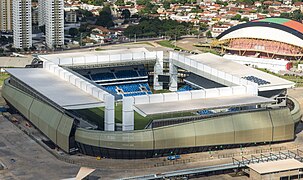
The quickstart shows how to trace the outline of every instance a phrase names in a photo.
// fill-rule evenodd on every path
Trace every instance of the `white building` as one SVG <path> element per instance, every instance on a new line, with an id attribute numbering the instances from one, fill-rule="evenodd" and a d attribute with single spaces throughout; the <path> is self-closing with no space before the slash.
<path id="1" fill-rule="evenodd" d="M 12 0 L 0 0 L 0 31 L 12 31 Z"/>
<path id="2" fill-rule="evenodd" d="M 42 26 L 45 25 L 45 4 L 46 0 L 38 0 L 38 26 Z"/>
<path id="3" fill-rule="evenodd" d="M 31 6 L 31 0 L 13 0 L 13 31 L 14 47 L 17 48 L 28 48 L 32 46 L 32 25 Z"/>
<path id="4" fill-rule="evenodd" d="M 221 33 L 225 31 L 231 27 L 231 25 L 214 25 L 214 27 L 213 25 L 211 29 L 212 37 L 216 37 L 220 35 Z"/>
<path id="5" fill-rule="evenodd" d="M 51 48 L 61 47 L 64 43 L 64 0 L 45 0 L 45 19 L 46 39 L 46 43 L 48 48 L 53 49 Z"/>
<path id="6" fill-rule="evenodd" d="M 66 15 L 65 19 L 66 23 L 76 23 L 77 21 L 77 13 L 74 11 L 66 11 Z"/>
<path id="7" fill-rule="evenodd" d="M 277 73 L 280 71 L 289 71 L 292 66 L 292 62 L 285 60 L 272 59 L 268 59 L 253 57 L 240 56 L 227 54 L 223 56 L 223 58 L 245 65 L 256 68 L 259 68 L 266 69 L 272 72 Z"/>

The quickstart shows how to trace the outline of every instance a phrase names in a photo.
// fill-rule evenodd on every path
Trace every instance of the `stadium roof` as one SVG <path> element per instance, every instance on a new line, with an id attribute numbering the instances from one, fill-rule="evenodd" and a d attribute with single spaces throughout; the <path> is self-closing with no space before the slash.
<path id="1" fill-rule="evenodd" d="M 232 27 L 220 34 L 216 39 L 223 40 L 237 38 L 252 38 L 263 39 L 281 42 L 291 44 L 296 46 L 303 47 L 303 24 L 299 22 L 283 18 L 267 18 L 265 19 L 261 19 L 241 24 Z"/>
<path id="2" fill-rule="evenodd" d="M 303 24 L 299 22 L 292 20 L 284 18 L 273 18 L 275 17 L 271 18 L 259 19 L 252 22 L 260 22 L 273 23 L 282 25 L 293 29 L 301 33 L 303 33 Z"/>
<path id="3" fill-rule="evenodd" d="M 72 53 L 53 54 L 47 55 L 39 55 L 38 58 L 43 61 L 48 61 L 60 65 L 68 66 L 83 65 L 108 64 L 115 63 L 129 62 L 130 63 L 134 61 L 139 61 L 150 60 L 149 55 L 145 55 L 149 53 L 151 54 L 154 52 L 151 52 L 144 48 L 132 48 L 128 49 L 119 49 L 115 50 L 97 51 L 91 51 Z M 153 55 L 150 56 L 153 57 Z"/>
<path id="4" fill-rule="evenodd" d="M 270 104 L 276 101 L 275 100 L 257 96 L 244 95 L 242 96 L 229 96 L 212 98 L 200 99 L 189 100 L 168 102 L 155 103 L 134 105 L 134 110 L 143 116 L 162 114 L 167 114 L 181 112 L 191 112 L 208 109 L 215 109 L 235 107 L 247 106 L 263 104 Z"/>
<path id="5" fill-rule="evenodd" d="M 103 102 L 73 85 L 68 82 L 61 79 L 57 76 L 51 73 L 44 69 L 36 68 L 26 68 L 22 69 L 14 68 L 9 68 L 5 70 L 14 77 L 23 83 L 28 86 L 48 100 L 65 109 L 82 109 L 105 106 Z"/>
<path id="6" fill-rule="evenodd" d="M 285 159 L 283 160 L 279 160 L 275 161 L 267 162 L 252 164 L 246 165 L 250 168 L 260 174 L 275 173 L 273 172 L 285 171 L 303 168 L 303 163 L 297 160 L 293 159 Z"/>
<path id="7" fill-rule="evenodd" d="M 211 53 L 205 53 L 203 54 L 193 55 L 189 56 L 189 58 L 197 61 L 200 62 L 205 65 L 220 71 L 230 74 L 239 78 L 247 77 L 249 76 L 253 76 L 266 81 L 270 83 L 261 85 L 258 86 L 260 92 L 261 91 L 279 89 L 288 88 L 292 87 L 296 84 L 292 82 L 278 77 L 261 71 L 232 61 L 224 58 L 220 56 L 215 55 Z"/>

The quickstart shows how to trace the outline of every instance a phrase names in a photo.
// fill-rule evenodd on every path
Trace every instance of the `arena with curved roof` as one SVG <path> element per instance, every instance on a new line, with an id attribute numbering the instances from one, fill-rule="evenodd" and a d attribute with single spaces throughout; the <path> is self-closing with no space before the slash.
<path id="1" fill-rule="evenodd" d="M 301 60 L 303 56 L 303 25 L 302 23 L 284 18 L 276 18 L 268 18 L 255 20 L 247 23 L 240 24 L 229 29 L 220 34 L 217 38 L 221 43 L 222 47 L 225 52 L 242 56 L 250 56 L 262 58 L 278 59 L 295 60 Z"/>

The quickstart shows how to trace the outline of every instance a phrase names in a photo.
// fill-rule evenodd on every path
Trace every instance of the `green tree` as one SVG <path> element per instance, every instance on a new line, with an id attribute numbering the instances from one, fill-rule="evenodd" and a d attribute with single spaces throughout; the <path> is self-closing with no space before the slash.
<path id="1" fill-rule="evenodd" d="M 129 19 L 131 15 L 130 11 L 127 9 L 123 9 L 121 15 L 124 19 Z"/>
<path id="2" fill-rule="evenodd" d="M 79 32 L 87 32 L 87 30 L 88 24 L 81 24 L 79 30 Z"/>
<path id="3" fill-rule="evenodd" d="M 114 23 L 113 23 L 111 11 L 109 6 L 105 6 L 100 12 L 96 22 L 96 25 L 98 25 L 109 28 L 114 26 Z"/>
<path id="4" fill-rule="evenodd" d="M 235 16 L 230 19 L 232 20 L 241 20 L 241 15 L 240 14 L 236 14 Z"/>
<path id="5" fill-rule="evenodd" d="M 240 21 L 243 22 L 245 21 L 246 22 L 250 21 L 249 20 L 249 18 L 247 17 L 242 18 Z"/>
<path id="6" fill-rule="evenodd" d="M 77 36 L 79 34 L 79 30 L 76 28 L 70 28 L 69 31 L 69 35 L 71 35 L 73 37 Z"/>
<path id="7" fill-rule="evenodd" d="M 212 37 L 212 35 L 211 31 L 207 31 L 206 34 L 207 37 L 210 38 Z"/>
<path id="8" fill-rule="evenodd" d="M 124 0 L 118 0 L 114 3 L 118 6 L 124 6 L 125 5 Z"/>
<path id="9" fill-rule="evenodd" d="M 172 4 L 168 1 L 164 1 L 163 4 L 163 8 L 166 9 L 170 9 L 170 4 Z"/>

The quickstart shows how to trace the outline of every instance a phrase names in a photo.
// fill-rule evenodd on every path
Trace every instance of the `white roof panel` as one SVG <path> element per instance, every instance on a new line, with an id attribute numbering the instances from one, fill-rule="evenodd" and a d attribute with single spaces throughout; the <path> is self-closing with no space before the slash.
<path id="1" fill-rule="evenodd" d="M 248 106 L 260 104 L 269 104 L 275 102 L 275 100 L 270 99 L 258 96 L 254 96 L 244 95 L 242 96 L 229 96 L 212 98 L 200 99 L 188 100 L 180 101 L 155 103 L 143 104 L 134 105 L 136 111 L 142 115 L 145 116 L 159 114 L 164 114 L 180 112 L 192 112 L 200 110 L 209 109 L 216 109 L 234 107 L 244 106 Z"/>
<path id="2" fill-rule="evenodd" d="M 272 173 L 281 171 L 285 171 L 290 170 L 299 169 L 303 168 L 303 163 L 300 162 L 300 161 L 293 159 L 283 159 L 285 160 L 281 160 L 275 161 L 267 162 L 252 164 L 246 165 L 250 168 L 260 174 Z"/>
<path id="3" fill-rule="evenodd" d="M 44 69 L 36 68 L 26 68 L 22 69 L 14 68 L 9 68 L 5 70 L 10 74 L 42 95 L 52 101 L 56 104 L 65 109 L 82 109 L 105 106 L 103 102 L 73 85 L 68 82 L 61 79 L 57 76 L 51 73 Z"/>
<path id="4" fill-rule="evenodd" d="M 261 71 L 232 61 L 233 60 L 228 60 L 220 56 L 215 55 L 211 53 L 203 53 L 205 54 L 192 55 L 187 58 L 189 58 L 197 61 L 205 65 L 223 72 L 230 74 L 239 78 L 241 78 L 249 76 L 253 76 L 266 81 L 270 82 L 270 84 L 259 85 L 259 89 L 260 91 L 277 89 L 289 88 L 295 85 L 295 83 L 278 77 Z"/>
<path id="5" fill-rule="evenodd" d="M 125 61 L 131 62 L 132 60 L 136 60 L 140 59 L 141 61 L 146 60 L 148 60 L 148 57 L 144 56 L 144 53 L 148 53 L 149 51 L 147 49 L 143 48 L 132 48 L 128 49 L 119 49 L 115 50 L 97 51 L 91 51 L 67 53 L 54 54 L 46 55 L 39 55 L 38 57 L 40 60 L 54 62 L 52 63 L 63 65 L 79 65 L 94 64 L 113 63 Z"/>

